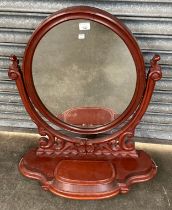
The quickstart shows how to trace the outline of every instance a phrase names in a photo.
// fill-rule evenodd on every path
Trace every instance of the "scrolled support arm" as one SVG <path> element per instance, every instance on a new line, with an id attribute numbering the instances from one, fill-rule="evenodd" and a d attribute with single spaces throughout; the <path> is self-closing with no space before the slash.
<path id="1" fill-rule="evenodd" d="M 23 103 L 27 112 L 28 112 L 33 122 L 37 125 L 39 133 L 40 133 L 43 137 L 40 142 L 40 147 L 44 148 L 48 148 L 52 146 L 54 142 L 54 137 L 58 135 L 59 138 L 66 141 L 75 142 L 80 142 L 79 139 L 69 137 L 61 133 L 54 129 L 45 122 L 40 116 L 35 109 L 28 96 L 25 86 L 23 78 L 22 71 L 20 70 L 19 61 L 15 55 L 13 55 L 9 58 L 12 62 L 12 63 L 9 68 L 8 75 L 11 80 L 15 80 L 16 84 L 17 87 Z M 48 138 L 44 137 L 47 136 L 48 136 Z"/>
<path id="2" fill-rule="evenodd" d="M 160 61 L 160 56 L 158 55 L 156 55 L 151 59 L 150 64 L 151 64 L 147 77 L 147 84 L 144 95 L 143 99 L 140 105 L 132 119 L 124 129 L 125 130 L 134 130 L 137 125 L 140 121 L 146 111 L 149 104 L 155 87 L 156 81 L 160 80 L 162 78 L 162 74 L 161 67 L 158 63 L 159 59 Z"/>

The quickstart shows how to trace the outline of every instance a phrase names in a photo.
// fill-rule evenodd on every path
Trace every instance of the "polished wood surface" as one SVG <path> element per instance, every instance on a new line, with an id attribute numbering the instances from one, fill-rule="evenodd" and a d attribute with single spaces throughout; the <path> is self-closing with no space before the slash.
<path id="1" fill-rule="evenodd" d="M 30 150 L 26 153 L 20 162 L 19 167 L 21 173 L 27 177 L 39 180 L 42 184 L 43 188 L 52 192 L 57 195 L 75 199 L 100 199 L 110 197 L 118 194 L 127 192 L 132 184 L 149 180 L 155 176 L 157 170 L 155 164 L 145 152 L 136 150 L 133 138 L 136 126 L 138 125 L 148 106 L 156 83 L 162 76 L 161 67 L 157 64 L 161 56 L 155 55 L 151 61 L 150 69 L 147 76 L 146 86 L 145 83 L 145 69 L 142 55 L 138 46 L 131 34 L 122 23 L 111 15 L 101 10 L 89 7 L 74 7 L 61 11 L 51 16 L 40 25 L 29 42 L 25 53 L 25 57 L 21 71 L 18 60 L 16 56 L 11 56 L 11 63 L 8 74 L 11 79 L 16 81 L 17 87 L 24 105 L 26 109 L 33 121 L 38 126 L 38 131 L 41 136 L 38 147 Z M 87 18 L 106 25 L 123 38 L 129 48 L 135 62 L 138 76 L 136 91 L 132 101 L 126 111 L 118 118 L 108 124 L 93 128 L 85 127 L 79 128 L 64 122 L 49 113 L 42 104 L 34 89 L 32 78 L 31 64 L 33 53 L 37 43 L 45 33 L 55 25 L 73 18 Z M 66 130 L 80 134 L 84 134 L 84 138 L 63 133 L 54 128 L 47 120 Z M 115 130 L 114 128 L 121 123 L 125 123 L 120 128 Z M 79 114 L 80 124 L 85 123 Z M 89 138 L 91 134 L 98 134 L 93 138 Z M 101 116 L 96 123 L 101 123 Z M 89 118 L 89 123 L 95 118 Z M 113 128 L 109 134 L 105 133 Z M 107 134 L 103 136 L 99 135 L 101 133 Z"/>
<path id="2" fill-rule="evenodd" d="M 138 155 L 138 158 L 121 158 L 106 160 L 76 160 L 62 159 L 58 157 L 54 158 L 46 157 L 39 157 L 36 153 L 36 149 L 32 149 L 24 156 L 19 165 L 19 169 L 23 175 L 30 178 L 39 180 L 44 190 L 48 190 L 57 195 L 69 198 L 86 200 L 108 198 L 116 195 L 120 193 L 127 193 L 130 189 L 131 185 L 140 182 L 146 181 L 152 178 L 156 175 L 157 169 L 156 165 L 146 153 L 142 151 L 137 151 Z"/>

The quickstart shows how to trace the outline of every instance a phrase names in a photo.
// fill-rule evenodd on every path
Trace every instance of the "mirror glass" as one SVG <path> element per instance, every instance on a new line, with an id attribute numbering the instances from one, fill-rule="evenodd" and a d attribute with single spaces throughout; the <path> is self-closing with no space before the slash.
<path id="1" fill-rule="evenodd" d="M 47 109 L 54 115 L 65 122 L 79 126 L 99 126 L 110 122 L 117 118 L 128 106 L 133 96 L 135 90 L 137 77 L 135 64 L 129 50 L 123 40 L 109 28 L 99 23 L 93 21 L 81 19 L 77 19 L 64 22 L 56 26 L 46 33 L 38 44 L 33 57 L 32 68 L 33 81 L 38 95 L 41 100 Z"/>

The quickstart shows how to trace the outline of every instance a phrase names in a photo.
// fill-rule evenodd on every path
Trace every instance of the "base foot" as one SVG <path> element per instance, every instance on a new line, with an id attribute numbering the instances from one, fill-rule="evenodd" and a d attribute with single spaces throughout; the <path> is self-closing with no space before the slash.
<path id="1" fill-rule="evenodd" d="M 155 164 L 147 154 L 143 151 L 137 151 L 139 155 L 138 158 L 122 158 L 110 160 L 76 160 L 62 159 L 58 157 L 54 158 L 48 157 L 40 157 L 36 155 L 36 149 L 32 149 L 22 158 L 19 164 L 19 169 L 23 175 L 29 178 L 36 179 L 40 181 L 44 190 L 48 190 L 57 195 L 69 198 L 76 199 L 88 200 L 93 199 L 101 199 L 111 197 L 116 195 L 120 193 L 127 193 L 129 189 L 132 184 L 146 181 L 154 177 L 157 171 L 157 168 Z"/>

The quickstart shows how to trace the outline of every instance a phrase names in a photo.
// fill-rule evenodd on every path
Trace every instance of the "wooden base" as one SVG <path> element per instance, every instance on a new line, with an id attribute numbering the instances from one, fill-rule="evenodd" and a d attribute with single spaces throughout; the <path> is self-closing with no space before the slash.
<path id="1" fill-rule="evenodd" d="M 138 153 L 138 158 L 122 158 L 110 160 L 72 160 L 56 157 L 57 158 L 47 157 L 40 157 L 36 155 L 36 149 L 34 148 L 29 151 L 21 160 L 19 164 L 19 169 L 23 175 L 29 178 L 36 179 L 40 181 L 44 190 L 48 190 L 57 195 L 69 198 L 76 199 L 81 199 L 85 200 L 94 199 L 101 199 L 111 197 L 116 195 L 119 193 L 127 193 L 131 185 L 135 183 L 146 181 L 154 177 L 157 171 L 157 168 L 155 164 L 147 154 L 143 151 L 139 150 Z"/>

